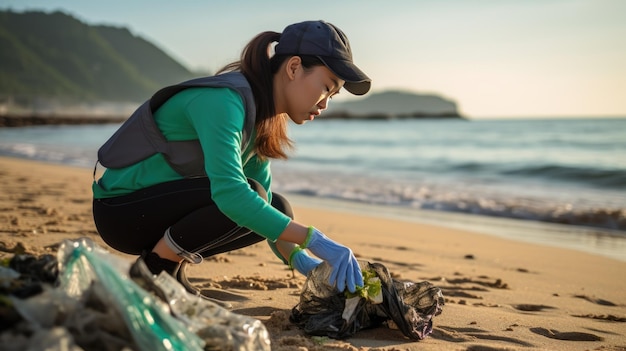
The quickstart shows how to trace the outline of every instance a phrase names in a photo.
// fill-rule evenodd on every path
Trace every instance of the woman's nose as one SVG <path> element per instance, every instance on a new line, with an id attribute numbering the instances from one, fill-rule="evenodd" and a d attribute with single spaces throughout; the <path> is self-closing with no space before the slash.
<path id="1" fill-rule="evenodd" d="M 330 98 L 328 97 L 320 101 L 317 105 L 321 110 L 323 110 L 327 109 L 328 103 Z"/>

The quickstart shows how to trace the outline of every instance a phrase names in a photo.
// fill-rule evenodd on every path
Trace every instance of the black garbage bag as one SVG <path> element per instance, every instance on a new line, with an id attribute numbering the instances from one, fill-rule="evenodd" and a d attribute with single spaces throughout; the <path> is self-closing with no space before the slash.
<path id="1" fill-rule="evenodd" d="M 391 327 L 395 326 L 407 337 L 414 340 L 421 340 L 432 332 L 432 318 L 442 312 L 444 300 L 441 290 L 427 281 L 415 283 L 393 280 L 385 265 L 360 260 L 359 263 L 363 272 L 365 287 L 356 294 L 338 291 L 335 287 L 328 284 L 331 268 L 325 261 L 309 273 L 298 304 L 292 309 L 290 320 L 304 330 L 308 335 L 325 336 L 337 339 L 348 338 L 363 329 L 376 327 L 385 323 Z"/>

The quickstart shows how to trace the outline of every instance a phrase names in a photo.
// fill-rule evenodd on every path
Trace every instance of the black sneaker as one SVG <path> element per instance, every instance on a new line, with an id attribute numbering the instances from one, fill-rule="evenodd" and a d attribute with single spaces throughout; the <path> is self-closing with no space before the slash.
<path id="1" fill-rule="evenodd" d="M 168 298 L 161 288 L 157 286 L 154 280 L 154 276 L 147 266 L 144 261 L 144 255 L 142 254 L 131 266 L 129 270 L 129 275 L 132 280 L 142 288 L 147 291 L 152 293 L 158 298 L 164 302 L 169 304 Z"/>

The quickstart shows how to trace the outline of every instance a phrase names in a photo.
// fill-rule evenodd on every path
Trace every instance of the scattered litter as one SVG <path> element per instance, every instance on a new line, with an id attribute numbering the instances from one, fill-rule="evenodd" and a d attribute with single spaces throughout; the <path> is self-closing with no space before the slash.
<path id="1" fill-rule="evenodd" d="M 432 318 L 441 313 L 444 300 L 441 290 L 426 281 L 415 283 L 394 280 L 385 266 L 379 263 L 371 263 L 364 261 L 359 261 L 364 277 L 365 286 L 354 294 L 347 292 L 339 292 L 335 287 L 328 284 L 331 268 L 325 261 L 315 268 L 308 276 L 298 304 L 293 308 L 290 319 L 309 335 L 326 336 L 337 339 L 350 337 L 360 330 L 385 324 L 392 328 L 398 329 L 406 336 L 415 340 L 421 340 L 432 332 Z"/>
<path id="2" fill-rule="evenodd" d="M 128 275 L 130 263 L 122 258 L 112 255 L 85 237 L 78 240 L 66 240 L 60 246 L 56 257 L 48 255 L 39 257 L 18 254 L 0 268 L 0 342 L 5 350 L 93 350 L 97 351 L 130 350 L 156 351 L 161 350 L 258 350 L 271 351 L 268 331 L 259 320 L 233 313 L 212 302 L 188 293 L 174 278 L 164 273 L 154 278 L 153 283 L 165 293 L 165 302 L 136 284 Z"/>

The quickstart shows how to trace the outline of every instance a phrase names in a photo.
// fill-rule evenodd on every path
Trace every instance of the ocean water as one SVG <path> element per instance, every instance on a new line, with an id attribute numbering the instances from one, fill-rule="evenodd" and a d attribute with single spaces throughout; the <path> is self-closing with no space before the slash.
<path id="1" fill-rule="evenodd" d="M 439 213 L 479 215 L 497 218 L 566 225 L 572 228 L 591 228 L 604 235 L 626 237 L 626 118 L 470 120 L 325 120 L 321 118 L 301 126 L 290 125 L 290 134 L 297 147 L 288 161 L 273 161 L 274 191 L 295 194 L 305 198 L 341 200 L 345 203 L 382 206 L 389 211 L 423 210 Z M 42 126 L 19 128 L 0 128 L 0 154 L 91 168 L 95 165 L 97 149 L 120 125 L 106 125 L 58 126 Z"/>

